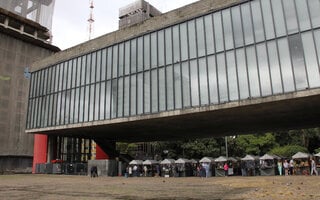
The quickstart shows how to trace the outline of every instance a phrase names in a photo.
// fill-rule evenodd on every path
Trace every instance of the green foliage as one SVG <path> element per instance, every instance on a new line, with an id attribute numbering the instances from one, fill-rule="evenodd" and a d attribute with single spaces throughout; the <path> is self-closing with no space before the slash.
<path id="1" fill-rule="evenodd" d="M 277 155 L 283 157 L 290 157 L 298 152 L 303 152 L 307 153 L 308 152 L 307 148 L 297 145 L 285 145 L 287 146 L 277 147 L 272 149 L 269 153 L 275 155 Z"/>
<path id="2" fill-rule="evenodd" d="M 117 144 L 116 142 L 116 147 L 117 151 L 118 151 L 122 154 L 130 154 L 130 152 L 132 152 L 137 148 L 137 144 L 133 143 L 128 143 L 118 142 Z"/>

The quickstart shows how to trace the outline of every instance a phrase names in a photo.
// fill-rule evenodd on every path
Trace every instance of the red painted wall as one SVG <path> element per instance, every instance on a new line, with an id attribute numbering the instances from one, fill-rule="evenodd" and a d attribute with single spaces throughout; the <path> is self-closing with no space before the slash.
<path id="1" fill-rule="evenodd" d="M 36 173 L 35 172 L 36 167 L 35 169 L 37 163 L 46 163 L 47 161 L 47 152 L 48 140 L 48 136 L 46 135 L 39 134 L 35 134 L 34 137 L 34 151 L 32 173 Z"/>
<path id="2" fill-rule="evenodd" d="M 96 160 L 107 159 L 109 159 L 109 157 L 97 144 L 96 146 Z"/>

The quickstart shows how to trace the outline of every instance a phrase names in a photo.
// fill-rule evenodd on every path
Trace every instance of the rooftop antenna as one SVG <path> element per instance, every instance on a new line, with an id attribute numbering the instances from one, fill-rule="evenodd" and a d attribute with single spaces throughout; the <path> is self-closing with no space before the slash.
<path id="1" fill-rule="evenodd" d="M 93 25 L 94 21 L 93 14 L 93 9 L 94 7 L 93 0 L 89 0 L 89 3 L 90 7 L 89 5 L 90 10 L 89 19 L 87 20 L 88 22 L 88 26 L 89 26 L 88 28 L 89 38 L 88 38 L 90 41 L 93 33 Z"/>

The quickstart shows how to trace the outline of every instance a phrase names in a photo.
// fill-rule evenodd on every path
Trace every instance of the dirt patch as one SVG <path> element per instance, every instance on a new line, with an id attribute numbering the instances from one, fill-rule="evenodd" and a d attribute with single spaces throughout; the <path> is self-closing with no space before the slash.
<path id="1" fill-rule="evenodd" d="M 276 199 L 288 200 L 297 199 L 320 199 L 320 194 L 318 191 L 320 184 L 320 177 L 312 176 L 276 176 L 266 177 L 262 176 L 256 177 L 223 177 L 201 178 L 194 177 L 182 178 L 145 178 L 104 177 L 94 178 L 83 176 L 49 175 L 0 175 L 0 199 L 20 200 L 29 199 L 66 199 L 70 200 L 77 199 L 90 199 L 119 200 L 123 199 L 128 200 L 195 200 L 200 199 L 223 200 L 254 200 L 259 199 L 263 200 Z"/>

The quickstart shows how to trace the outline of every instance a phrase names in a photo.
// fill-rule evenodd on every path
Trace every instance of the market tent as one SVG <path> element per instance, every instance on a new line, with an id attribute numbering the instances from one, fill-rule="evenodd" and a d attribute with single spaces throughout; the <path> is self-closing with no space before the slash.
<path id="1" fill-rule="evenodd" d="M 180 164 L 191 163 L 191 161 L 187 159 L 181 158 L 180 158 L 174 162 L 177 164 Z"/>
<path id="2" fill-rule="evenodd" d="M 313 156 L 320 157 L 320 152 L 316 154 Z"/>
<path id="3" fill-rule="evenodd" d="M 275 159 L 275 157 L 271 155 L 267 154 L 264 154 L 261 158 L 260 156 L 260 160 L 271 160 Z"/>
<path id="4" fill-rule="evenodd" d="M 198 162 L 203 163 L 210 163 L 214 162 L 214 159 L 211 157 L 204 157 Z"/>
<path id="5" fill-rule="evenodd" d="M 221 156 L 217 158 L 213 161 L 218 162 L 226 162 L 227 161 L 226 157 L 222 156 Z"/>
<path id="6" fill-rule="evenodd" d="M 197 160 L 193 159 L 190 160 L 192 164 L 197 164 L 199 162 Z"/>
<path id="7" fill-rule="evenodd" d="M 228 157 L 228 160 L 232 162 L 238 162 L 238 160 L 236 158 L 232 157 Z"/>
<path id="8" fill-rule="evenodd" d="M 241 158 L 241 160 L 246 161 L 254 161 L 255 159 L 255 157 L 251 155 L 247 155 L 243 158 Z"/>
<path id="9" fill-rule="evenodd" d="M 298 159 L 309 158 L 309 154 L 301 152 L 297 152 L 296 154 L 291 157 L 294 159 Z"/>
<path id="10" fill-rule="evenodd" d="M 159 162 L 155 160 L 145 160 L 144 162 L 143 160 L 143 165 L 152 165 L 160 163 Z"/>
<path id="11" fill-rule="evenodd" d="M 175 162 L 175 160 L 173 159 L 164 159 L 164 160 L 159 163 L 162 164 L 174 164 Z"/>
<path id="12" fill-rule="evenodd" d="M 133 160 L 128 164 L 131 165 L 142 165 L 143 163 L 143 161 L 141 160 Z"/>

